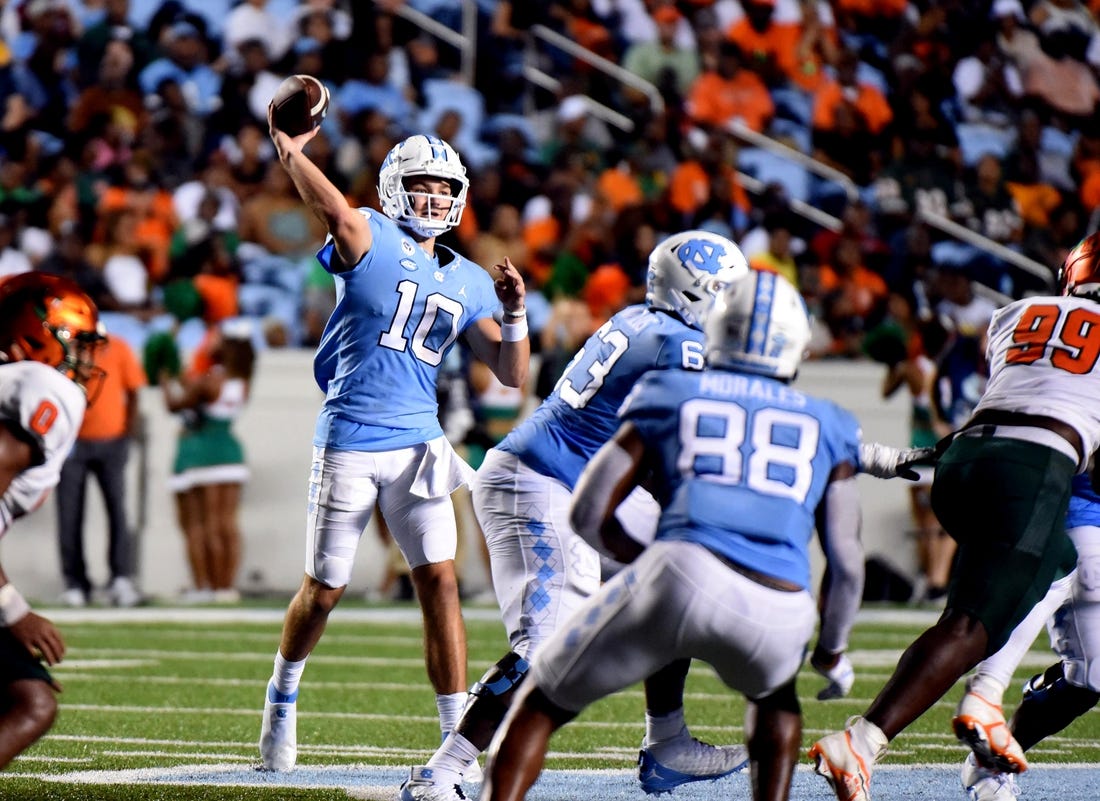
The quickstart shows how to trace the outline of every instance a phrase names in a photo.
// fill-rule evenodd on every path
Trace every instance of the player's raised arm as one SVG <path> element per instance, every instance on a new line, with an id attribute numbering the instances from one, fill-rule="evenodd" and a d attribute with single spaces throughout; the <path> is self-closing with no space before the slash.
<path id="1" fill-rule="evenodd" d="M 350 206 L 342 193 L 304 153 L 302 148 L 319 133 L 319 126 L 297 136 L 291 136 L 277 128 L 274 122 L 273 107 L 269 104 L 268 113 L 269 133 L 277 151 L 281 163 L 293 182 L 302 199 L 315 215 L 323 221 L 333 238 L 337 254 L 348 268 L 357 264 L 370 249 L 373 243 L 369 222 L 365 216 Z"/>

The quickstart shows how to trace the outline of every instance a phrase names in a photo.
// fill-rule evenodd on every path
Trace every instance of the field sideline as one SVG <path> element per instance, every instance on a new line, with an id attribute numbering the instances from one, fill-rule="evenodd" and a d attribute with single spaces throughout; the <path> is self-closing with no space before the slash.
<path id="1" fill-rule="evenodd" d="M 58 720 L 51 732 L 0 776 L 0 799 L 117 799 L 393 799 L 409 765 L 424 762 L 439 738 L 434 700 L 423 669 L 418 611 L 410 605 L 368 606 L 351 601 L 337 610 L 306 671 L 299 702 L 299 767 L 286 775 L 255 771 L 260 708 L 284 610 L 272 604 L 225 609 L 46 610 L 68 639 L 68 658 L 54 673 L 65 687 Z M 545 774 L 529 796 L 540 801 L 643 798 L 632 769 L 643 730 L 640 687 L 594 705 L 553 740 Z M 823 681 L 807 670 L 799 678 L 805 718 L 804 745 L 863 709 L 888 676 L 903 648 L 935 618 L 935 613 L 876 609 L 863 611 L 851 642 L 858 680 L 850 698 L 823 703 L 813 698 Z M 949 719 L 962 685 L 896 741 L 874 781 L 875 800 L 964 798 L 956 770 L 965 752 L 950 734 Z M 1028 801 L 1100 799 L 1100 715 L 1094 710 L 1061 735 L 1032 750 L 1033 769 L 1020 780 Z M 705 665 L 696 665 L 689 679 L 686 708 L 693 734 L 716 743 L 741 739 L 744 703 L 724 688 Z M 503 652 L 506 643 L 495 607 L 467 607 L 472 681 Z M 747 777 L 681 787 L 673 799 L 749 798 Z M 832 798 L 823 781 L 809 773 L 808 764 L 797 774 L 792 798 L 826 801 Z M 1036 644 L 1016 678 L 1018 683 L 1053 661 L 1042 640 Z"/>

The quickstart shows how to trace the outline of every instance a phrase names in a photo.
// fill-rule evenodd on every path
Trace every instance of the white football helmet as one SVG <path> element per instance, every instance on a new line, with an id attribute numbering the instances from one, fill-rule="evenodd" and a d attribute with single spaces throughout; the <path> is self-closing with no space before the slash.
<path id="1" fill-rule="evenodd" d="M 393 147 L 387 155 L 380 169 L 378 190 L 383 212 L 389 217 L 416 235 L 428 238 L 441 234 L 458 225 L 465 207 L 469 184 L 465 169 L 457 152 L 445 140 L 429 135 L 412 135 Z M 452 191 L 451 195 L 407 192 L 404 181 L 415 176 L 425 176 L 449 181 Z M 415 215 L 412 200 L 414 196 L 426 197 L 428 201 L 427 217 Z M 449 209 L 443 217 L 435 218 L 430 215 L 436 205 L 446 206 L 449 202 Z"/>
<path id="2" fill-rule="evenodd" d="M 707 319 L 705 329 L 706 340 L 705 359 L 710 366 L 757 374 L 782 379 L 790 379 L 795 376 L 811 337 L 810 321 L 804 302 L 798 291 L 783 277 L 767 271 L 753 270 L 744 278 L 729 285 L 718 297 Z"/>
<path id="3" fill-rule="evenodd" d="M 689 326 L 702 330 L 706 314 L 716 296 L 727 285 L 749 273 L 747 261 L 737 245 L 722 236 L 703 230 L 690 230 L 669 236 L 651 252 L 648 265 L 646 302 L 651 308 L 665 310 L 676 314 Z"/>

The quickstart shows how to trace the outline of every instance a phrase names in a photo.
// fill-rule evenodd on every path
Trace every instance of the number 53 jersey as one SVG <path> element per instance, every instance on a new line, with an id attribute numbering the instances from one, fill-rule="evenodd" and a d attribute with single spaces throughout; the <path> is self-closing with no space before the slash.
<path id="1" fill-rule="evenodd" d="M 654 485 L 663 508 L 656 539 L 696 542 L 732 562 L 807 589 L 810 583 L 809 544 L 814 528 L 814 514 L 825 493 L 832 470 L 843 462 L 858 468 L 861 429 L 855 417 L 832 402 L 806 395 L 775 379 L 710 368 L 702 372 L 674 371 L 648 373 L 624 404 L 619 417 L 636 425 L 653 463 Z"/>
<path id="2" fill-rule="evenodd" d="M 1100 446 L 1100 372 L 1097 367 L 1100 356 L 1100 304 L 1084 298 L 1068 296 L 1029 298 L 1011 303 L 996 312 L 988 329 L 987 356 L 990 372 L 986 390 L 975 410 L 1000 409 L 1055 418 L 1073 427 L 1081 437 L 1087 455 Z"/>

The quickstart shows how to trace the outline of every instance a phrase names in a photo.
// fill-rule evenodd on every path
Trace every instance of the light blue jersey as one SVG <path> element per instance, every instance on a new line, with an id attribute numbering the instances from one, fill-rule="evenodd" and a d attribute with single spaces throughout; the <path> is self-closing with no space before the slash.
<path id="1" fill-rule="evenodd" d="M 636 304 L 620 311 L 591 336 L 566 368 L 550 396 L 496 447 L 501 450 L 516 455 L 524 464 L 573 488 L 580 474 L 595 453 L 619 428 L 616 413 L 629 392 L 647 371 L 673 368 L 703 369 L 703 334 L 667 313 Z"/>
<path id="2" fill-rule="evenodd" d="M 810 582 L 808 547 L 814 528 L 814 516 L 835 466 L 846 463 L 859 467 L 860 426 L 853 415 L 828 401 L 808 396 L 775 379 L 709 368 L 706 372 L 668 371 L 648 373 L 624 404 L 620 417 L 636 425 L 649 450 L 658 454 L 653 485 L 663 510 L 656 539 L 696 542 L 737 564 L 808 589 Z"/>
<path id="3" fill-rule="evenodd" d="M 336 278 L 337 304 L 325 328 L 314 362 L 315 379 L 326 396 L 315 430 L 314 445 L 342 450 L 365 451 L 394 450 L 443 436 L 437 415 L 436 381 L 440 365 L 460 334 L 478 319 L 490 316 L 500 306 L 487 271 L 438 244 L 435 257 L 430 256 L 406 233 L 385 215 L 361 209 L 371 225 L 373 245 L 360 262 L 350 271 L 336 272 L 332 268 L 334 245 L 330 239 L 318 253 L 318 260 Z"/>

